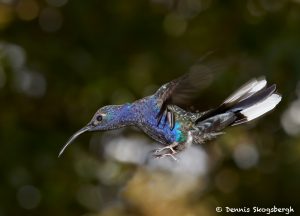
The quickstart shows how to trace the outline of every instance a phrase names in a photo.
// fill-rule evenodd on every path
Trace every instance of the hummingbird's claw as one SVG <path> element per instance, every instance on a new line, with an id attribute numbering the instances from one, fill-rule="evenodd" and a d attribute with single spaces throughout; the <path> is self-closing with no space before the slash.
<path id="1" fill-rule="evenodd" d="M 167 154 L 155 155 L 154 156 L 154 157 L 159 159 L 162 158 L 166 157 L 167 156 L 171 157 L 174 161 L 178 162 L 178 159 L 171 153 L 165 153 Z"/>
<path id="2" fill-rule="evenodd" d="M 174 154 L 178 153 L 173 149 L 175 148 L 167 146 L 165 147 L 153 150 L 153 154 L 156 155 L 158 155 L 162 152 L 166 150 L 171 150 L 169 151 L 173 154 Z"/>
<path id="3" fill-rule="evenodd" d="M 178 153 L 174 148 L 179 145 L 177 144 L 179 143 L 175 142 L 171 144 L 167 146 L 154 150 L 153 156 L 156 158 L 162 158 L 168 156 L 172 157 L 172 159 L 176 160 L 174 161 L 178 161 L 176 157 L 174 155 Z M 163 151 L 167 151 L 167 153 L 163 153 Z"/>

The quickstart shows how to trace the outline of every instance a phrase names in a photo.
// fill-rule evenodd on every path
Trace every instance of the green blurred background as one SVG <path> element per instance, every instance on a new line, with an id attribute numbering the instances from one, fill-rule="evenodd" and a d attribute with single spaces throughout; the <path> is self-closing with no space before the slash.
<path id="1" fill-rule="evenodd" d="M 72 0 L 0 0 L 0 194 L 0 216 L 13 215 L 86 215 L 90 216 L 141 215 L 172 215 L 176 216 L 217 215 L 230 215 L 215 212 L 215 207 L 274 207 L 292 207 L 299 213 L 300 195 L 300 84 L 300 1 L 276 0 L 219 1 L 215 0 L 132 0 L 122 1 Z M 149 152 L 156 147 L 154 142 L 134 128 L 103 133 L 88 133 L 80 137 L 65 153 L 62 158 L 57 158 L 59 150 L 73 133 L 88 122 L 96 110 L 103 105 L 129 102 L 152 93 L 162 84 L 188 71 L 200 57 L 211 51 L 215 52 L 210 57 L 214 62 L 229 65 L 199 97 L 198 104 L 204 109 L 216 106 L 236 88 L 253 77 L 265 76 L 269 81 L 277 84 L 283 100 L 272 113 L 248 125 L 228 129 L 226 134 L 213 142 L 202 146 L 193 146 L 181 155 L 179 165 L 167 159 L 153 160 Z"/>

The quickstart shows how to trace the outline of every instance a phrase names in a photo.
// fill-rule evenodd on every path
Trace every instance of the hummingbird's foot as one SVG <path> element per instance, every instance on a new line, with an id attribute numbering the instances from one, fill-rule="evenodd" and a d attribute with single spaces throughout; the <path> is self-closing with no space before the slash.
<path id="1" fill-rule="evenodd" d="M 162 158 L 168 156 L 169 156 L 176 161 L 178 161 L 176 157 L 174 155 L 178 153 L 174 148 L 179 145 L 177 144 L 179 143 L 175 142 L 170 145 L 154 150 L 153 156 L 156 158 Z M 165 154 L 164 152 L 165 150 Z"/>
<path id="2" fill-rule="evenodd" d="M 174 149 L 177 145 L 178 147 L 178 143 L 176 142 L 173 143 L 167 146 L 154 150 L 154 155 L 160 155 L 161 153 L 162 152 L 166 150 L 170 150 L 170 153 L 175 154 L 178 152 Z"/>
<path id="3" fill-rule="evenodd" d="M 155 158 L 163 158 L 167 156 L 171 157 L 171 158 L 177 162 L 178 162 L 178 159 L 171 153 L 165 153 L 167 154 L 154 155 Z"/>
<path id="4" fill-rule="evenodd" d="M 178 162 L 178 160 L 174 155 L 173 153 L 164 153 L 166 154 L 162 154 L 152 155 L 156 158 L 160 158 L 158 159 L 166 157 L 171 157 L 174 161 Z"/>

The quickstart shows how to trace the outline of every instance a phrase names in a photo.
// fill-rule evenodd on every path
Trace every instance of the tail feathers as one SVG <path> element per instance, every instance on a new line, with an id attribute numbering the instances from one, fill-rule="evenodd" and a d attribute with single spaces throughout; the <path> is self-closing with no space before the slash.
<path id="1" fill-rule="evenodd" d="M 244 85 L 225 100 L 219 107 L 208 112 L 199 118 L 195 123 L 200 123 L 210 118 L 226 113 L 235 113 L 235 120 L 227 125 L 236 125 L 244 123 L 252 120 L 274 109 L 277 104 L 281 101 L 281 96 L 277 93 L 275 93 L 276 89 L 276 85 L 266 87 L 267 81 L 263 78 L 258 79 L 254 79 Z"/>
<path id="2" fill-rule="evenodd" d="M 267 82 L 266 81 L 264 78 L 260 78 L 258 79 L 253 79 L 245 84 L 236 91 L 226 99 L 223 103 L 224 104 L 234 104 L 247 98 L 248 98 L 257 92 L 266 87 Z"/>
<path id="3" fill-rule="evenodd" d="M 280 95 L 276 93 L 273 94 L 261 101 L 238 112 L 244 116 L 244 118 L 240 118 L 240 119 L 235 121 L 232 125 L 236 125 L 244 123 L 250 121 L 259 117 L 270 111 L 275 108 L 277 104 L 281 101 L 282 98 L 281 95 Z"/>
<path id="4" fill-rule="evenodd" d="M 253 94 L 245 99 L 241 100 L 231 107 L 229 110 L 233 111 L 233 112 L 242 110 L 252 106 L 259 102 L 264 100 L 274 93 L 276 89 L 276 85 L 274 83 L 272 86 L 262 89 L 259 91 Z"/>

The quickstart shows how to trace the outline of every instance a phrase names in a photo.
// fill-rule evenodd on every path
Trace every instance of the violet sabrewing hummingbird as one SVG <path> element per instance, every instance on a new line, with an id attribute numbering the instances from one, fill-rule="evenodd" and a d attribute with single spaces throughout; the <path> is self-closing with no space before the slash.
<path id="1" fill-rule="evenodd" d="M 161 86 L 154 94 L 130 103 L 119 105 L 110 105 L 100 108 L 94 115 L 90 122 L 71 137 L 60 151 L 59 156 L 63 153 L 67 146 L 81 134 L 88 131 L 103 131 L 115 129 L 127 126 L 135 126 L 139 128 L 153 139 L 165 146 L 155 150 L 153 155 L 158 158 L 169 156 L 176 160 L 175 154 L 180 152 L 192 144 L 200 144 L 212 139 L 223 133 L 222 131 L 229 126 L 233 126 L 245 123 L 257 118 L 270 111 L 281 101 L 281 95 L 276 92 L 276 85 L 267 86 L 265 78 L 253 79 L 245 84 L 226 99 L 217 108 L 209 110 L 205 112 L 191 112 L 178 106 L 182 100 L 188 99 L 198 85 L 204 85 L 199 79 L 205 80 L 202 73 L 186 73 L 186 74 Z"/>

